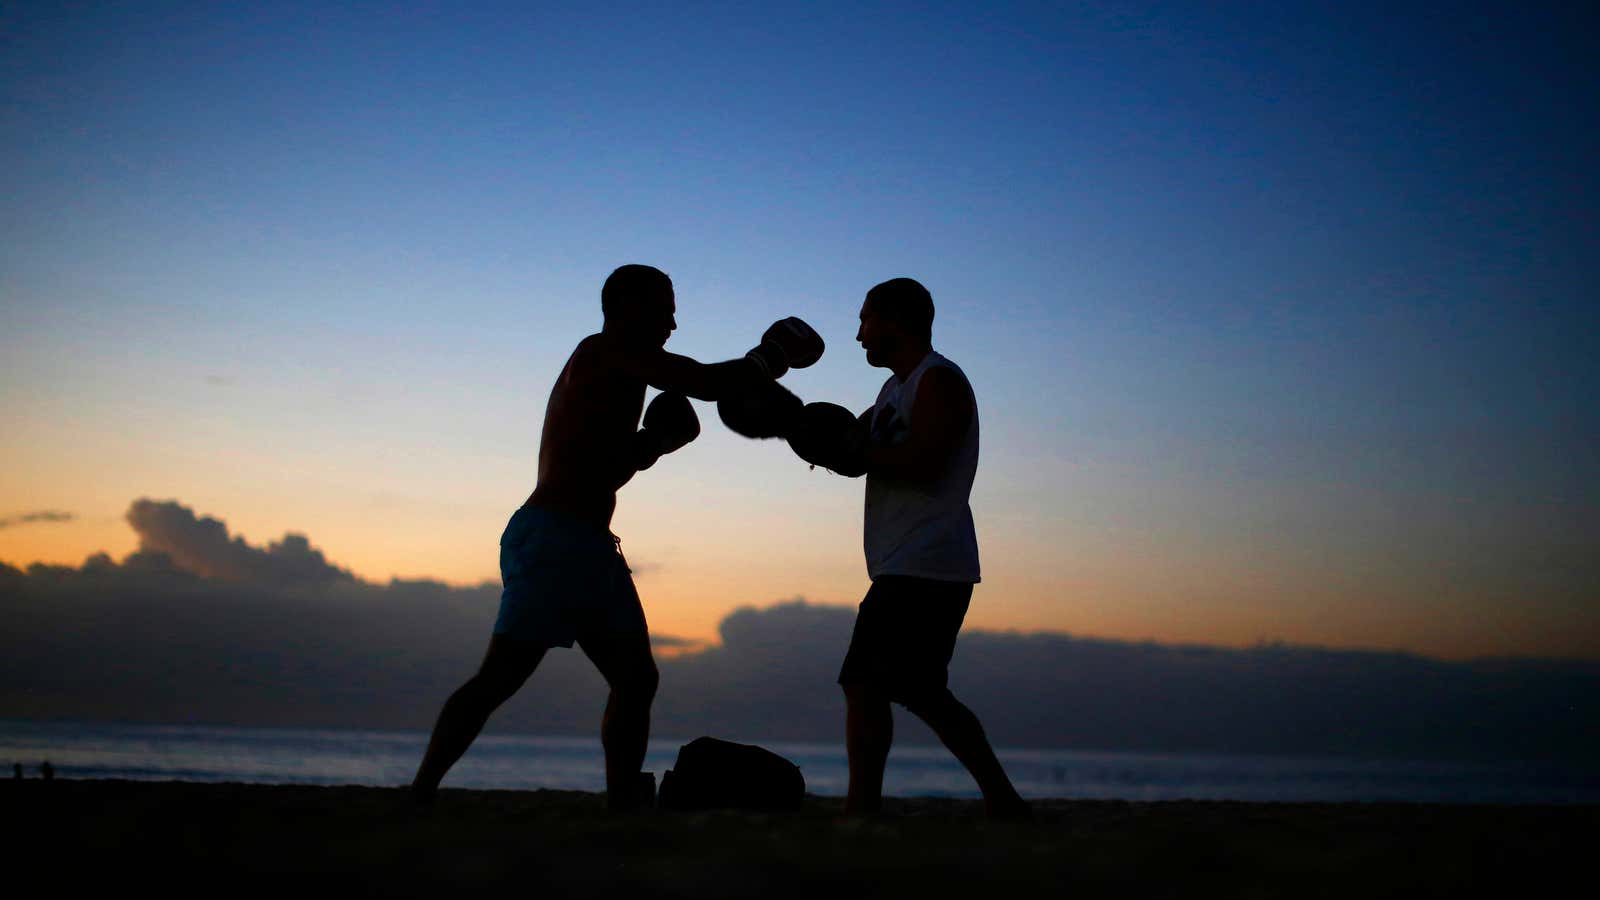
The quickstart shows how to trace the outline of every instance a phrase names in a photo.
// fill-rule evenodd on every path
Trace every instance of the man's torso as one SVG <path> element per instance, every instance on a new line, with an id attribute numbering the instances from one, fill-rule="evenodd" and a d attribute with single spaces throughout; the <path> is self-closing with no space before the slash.
<path id="1" fill-rule="evenodd" d="M 608 528 L 616 504 L 616 492 L 635 474 L 634 437 L 643 408 L 645 382 L 612 367 L 606 335 L 598 334 L 585 338 L 574 351 L 552 389 L 543 424 L 538 461 L 538 484 L 527 504 L 556 510 Z"/>
<path id="2" fill-rule="evenodd" d="M 924 373 L 935 366 L 953 370 L 972 397 L 972 416 L 965 434 L 939 476 L 929 482 L 913 482 L 872 474 L 867 475 L 864 540 L 869 576 L 898 575 L 945 581 L 977 582 L 981 580 L 975 528 L 968 501 L 977 466 L 979 429 L 976 400 L 961 368 L 934 351 L 902 382 L 892 375 L 883 386 L 873 410 L 872 441 L 893 444 L 904 440 L 909 433 L 916 393 Z"/>

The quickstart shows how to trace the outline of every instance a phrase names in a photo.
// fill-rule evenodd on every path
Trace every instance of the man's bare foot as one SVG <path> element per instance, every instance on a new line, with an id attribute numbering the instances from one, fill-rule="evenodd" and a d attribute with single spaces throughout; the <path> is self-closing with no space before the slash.
<path id="1" fill-rule="evenodd" d="M 409 795 L 413 806 L 419 809 L 427 809 L 432 807 L 437 799 L 437 788 L 427 788 L 413 783 L 409 789 Z"/>
<path id="2" fill-rule="evenodd" d="M 1031 822 L 1035 819 L 1032 807 L 1019 797 L 993 802 L 985 800 L 985 814 L 988 819 L 997 821 L 1018 822 Z"/>
<path id="3" fill-rule="evenodd" d="M 655 806 L 655 796 L 656 788 L 655 777 L 652 772 L 639 772 L 632 783 L 621 791 L 607 791 L 607 809 L 612 812 L 626 812 L 652 808 Z"/>

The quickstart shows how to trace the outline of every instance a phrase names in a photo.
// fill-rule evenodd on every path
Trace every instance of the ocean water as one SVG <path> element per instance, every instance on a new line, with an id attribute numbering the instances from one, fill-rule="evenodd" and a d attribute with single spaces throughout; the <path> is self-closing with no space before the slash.
<path id="1" fill-rule="evenodd" d="M 1020 792 L 1030 798 L 1121 799 L 1143 801 L 1191 799 L 1267 802 L 1382 802 L 1547 804 L 1600 803 L 1600 769 L 1528 764 L 1496 764 L 1192 754 L 1167 754 L 1001 749 L 997 752 Z M 410 782 L 427 740 L 426 733 L 46 722 L 0 720 L 0 765 L 22 764 L 27 778 L 39 777 L 39 764 L 48 759 L 59 777 L 287 784 L 397 786 Z M 597 737 L 482 736 L 446 778 L 445 788 L 601 790 L 604 786 L 602 753 Z M 976 785 L 947 751 L 939 747 L 895 746 L 886 772 L 885 789 L 888 795 L 977 798 Z M 843 744 L 778 743 L 764 744 L 800 766 L 811 794 L 842 797 L 847 782 Z M 688 739 L 653 737 L 645 768 L 658 774 L 672 767 L 678 747 Z"/>

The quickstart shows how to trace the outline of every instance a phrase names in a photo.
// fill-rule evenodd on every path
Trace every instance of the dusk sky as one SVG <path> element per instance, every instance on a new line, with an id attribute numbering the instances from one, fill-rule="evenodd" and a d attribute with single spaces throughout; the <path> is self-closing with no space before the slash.
<path id="1" fill-rule="evenodd" d="M 868 366 L 852 337 L 865 290 L 902 274 L 927 284 L 938 306 L 933 342 L 972 378 L 982 421 L 982 457 L 973 499 L 985 574 L 967 621 L 977 628 L 1241 646 L 1265 640 L 1445 656 L 1528 655 L 1600 659 L 1600 125 L 1599 41 L 1580 4 L 1465 3 L 989 4 L 581 4 L 64 4 L 0 3 L 0 563 L 77 565 L 100 550 L 120 559 L 139 545 L 124 515 L 138 497 L 177 501 L 261 547 L 295 533 L 367 581 L 427 577 L 462 586 L 497 578 L 496 537 L 531 488 L 548 390 L 576 341 L 600 327 L 599 285 L 621 263 L 658 265 L 676 284 L 679 328 L 667 348 L 711 362 L 744 353 L 774 318 L 801 315 L 829 341 L 821 363 L 784 379 L 803 398 L 866 408 L 888 373 Z M 867 586 L 861 547 L 862 482 L 807 469 L 780 444 L 737 439 L 700 403 L 703 437 L 626 486 L 615 521 L 656 632 L 708 641 L 731 609 L 797 597 L 853 605 Z"/>

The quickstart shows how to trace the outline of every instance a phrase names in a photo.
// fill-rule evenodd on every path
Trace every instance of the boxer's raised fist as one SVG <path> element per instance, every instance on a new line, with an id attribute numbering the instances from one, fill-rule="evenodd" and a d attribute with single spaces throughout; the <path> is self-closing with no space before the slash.
<path id="1" fill-rule="evenodd" d="M 821 466 L 846 477 L 858 477 L 866 473 L 865 453 L 868 442 L 868 428 L 865 416 L 859 419 L 846 408 L 833 403 L 815 402 L 806 405 L 787 438 L 790 448 L 803 460 L 814 466 Z"/>
<path id="2" fill-rule="evenodd" d="M 693 441 L 700 433 L 699 421 L 689 400 L 683 394 L 664 392 L 655 397 L 643 413 L 642 427 L 639 432 L 640 451 L 637 469 L 642 470 L 648 468 L 662 455 L 674 452 Z"/>
<path id="3" fill-rule="evenodd" d="M 817 362 L 825 351 L 825 343 L 818 333 L 798 317 L 789 317 L 776 322 L 764 332 L 760 344 L 745 355 L 754 360 L 766 374 L 775 379 L 780 377 L 791 368 L 805 368 Z"/>

